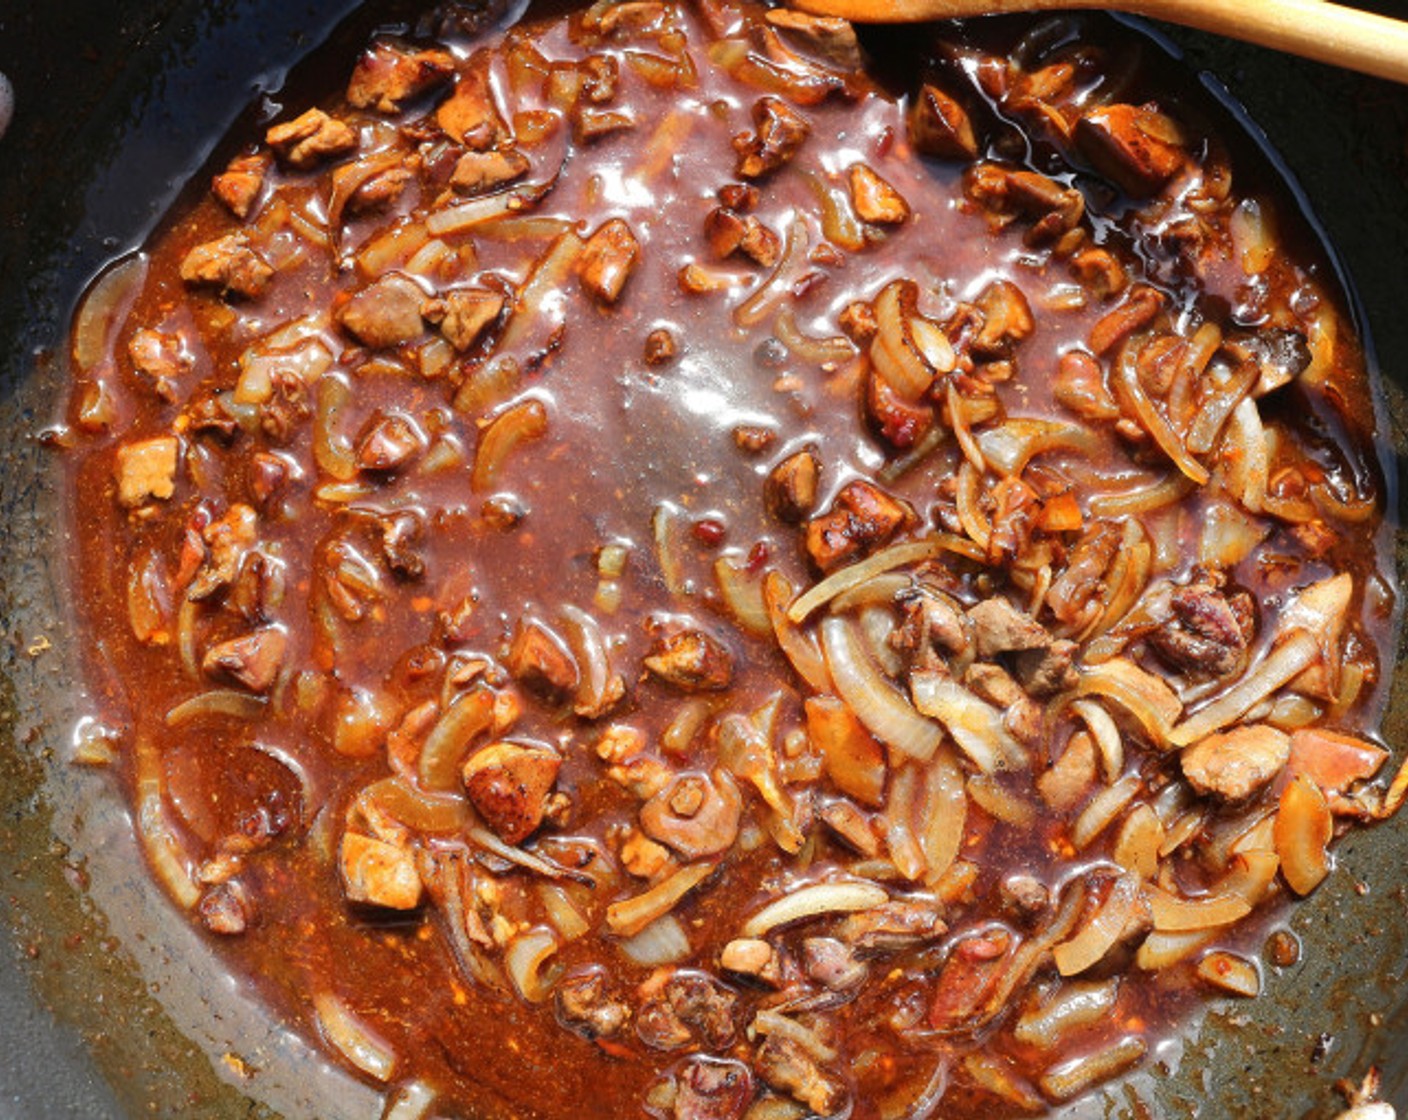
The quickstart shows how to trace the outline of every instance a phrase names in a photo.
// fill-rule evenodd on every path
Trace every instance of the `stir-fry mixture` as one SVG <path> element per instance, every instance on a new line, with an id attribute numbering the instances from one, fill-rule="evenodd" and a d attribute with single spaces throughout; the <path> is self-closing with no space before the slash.
<path id="1" fill-rule="evenodd" d="M 1336 834 L 1394 812 L 1406 788 L 1373 735 L 1394 596 L 1382 544 L 1382 485 L 1364 360 L 1292 209 L 1230 156 L 1195 97 L 1113 26 L 1066 21 L 960 26 L 868 42 L 845 23 L 725 0 L 642 0 L 504 29 L 453 5 L 376 36 L 321 104 L 279 104 L 147 246 L 101 279 L 76 320 L 70 425 L 77 557 L 103 726 L 80 749 L 123 781 L 150 870 L 271 1008 L 387 1090 L 395 1114 L 700 1120 L 1005 1116 L 1041 1112 L 1135 1066 L 1197 999 L 1258 994 L 1264 969 L 1289 966 L 1298 946 L 1263 916 L 1322 883 Z"/>

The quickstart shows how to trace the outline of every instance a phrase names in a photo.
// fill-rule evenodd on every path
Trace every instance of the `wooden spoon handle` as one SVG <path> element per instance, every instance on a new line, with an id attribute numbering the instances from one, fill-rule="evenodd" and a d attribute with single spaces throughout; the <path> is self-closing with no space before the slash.
<path id="1" fill-rule="evenodd" d="M 837 15 L 860 22 L 908 22 L 999 13 L 1100 7 L 1110 8 L 1209 31 L 1408 84 L 1408 23 L 1321 0 L 792 0 L 796 7 L 818 14 Z"/>

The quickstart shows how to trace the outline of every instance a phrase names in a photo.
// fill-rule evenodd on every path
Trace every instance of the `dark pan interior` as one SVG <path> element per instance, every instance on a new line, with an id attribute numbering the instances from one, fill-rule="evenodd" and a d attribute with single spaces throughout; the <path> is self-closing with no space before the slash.
<path id="1" fill-rule="evenodd" d="M 65 546 L 53 458 L 34 441 L 62 393 L 64 328 L 83 283 L 117 249 L 139 242 L 233 121 L 267 92 L 275 100 L 283 71 L 348 18 L 343 32 L 355 43 L 375 24 L 349 0 L 8 0 L 0 5 L 0 69 L 16 86 L 16 116 L 0 147 L 0 618 L 0 951 L 0 1119 L 133 1117 L 378 1117 L 378 1097 L 306 1051 L 224 980 L 207 949 L 173 917 L 147 879 L 104 779 L 68 766 L 70 727 L 83 708 L 61 556 Z M 1229 1119 L 1331 1116 L 1339 1103 L 1332 1082 L 1380 1065 L 1391 1100 L 1408 1107 L 1408 825 L 1408 817 L 1351 838 L 1339 851 L 1341 871 L 1290 922 L 1304 941 L 1304 956 L 1255 1002 L 1222 1005 L 1143 1073 L 1065 1115 Z M 1358 290 L 1387 384 L 1388 438 L 1399 451 L 1408 446 L 1403 356 L 1408 354 L 1408 90 L 1191 33 L 1175 34 L 1193 66 L 1212 70 L 1243 103 L 1299 180 Z M 1408 748 L 1408 670 L 1398 679 L 1385 737 Z M 1379 10 L 1408 18 L 1408 0 L 1380 1 Z"/>

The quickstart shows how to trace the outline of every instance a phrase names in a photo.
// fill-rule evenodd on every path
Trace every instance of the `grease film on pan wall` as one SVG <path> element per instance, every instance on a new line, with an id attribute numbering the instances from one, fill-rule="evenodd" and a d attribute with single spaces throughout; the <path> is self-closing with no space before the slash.
<path id="1" fill-rule="evenodd" d="M 1408 86 L 1198 30 L 1091 11 L 874 26 L 730 0 L 582 4 L 135 0 L 125 5 L 12 1 L 0 7 L 0 613 L 0 1118 L 453 1118 L 628 1116 L 722 1120 L 1007 1116 L 1387 1119 L 1408 1110 L 1408 835 L 1399 520 L 1408 235 Z M 1408 20 L 1408 3 L 1358 5 Z"/>

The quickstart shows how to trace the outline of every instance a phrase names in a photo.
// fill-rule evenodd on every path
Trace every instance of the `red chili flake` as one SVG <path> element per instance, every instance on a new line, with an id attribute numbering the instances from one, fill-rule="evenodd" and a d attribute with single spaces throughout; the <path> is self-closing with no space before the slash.
<path id="1" fill-rule="evenodd" d="M 747 556 L 747 570 L 751 575 L 757 572 L 770 560 L 770 547 L 767 541 L 759 541 L 754 544 Z"/>

